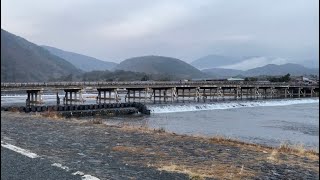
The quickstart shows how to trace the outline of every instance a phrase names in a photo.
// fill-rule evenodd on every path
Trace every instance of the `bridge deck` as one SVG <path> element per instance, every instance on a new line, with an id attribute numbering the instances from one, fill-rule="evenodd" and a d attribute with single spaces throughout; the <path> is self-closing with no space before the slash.
<path id="1" fill-rule="evenodd" d="M 170 81 L 135 81 L 133 82 L 63 82 L 25 83 L 1 83 L 1 91 L 31 90 L 53 90 L 76 89 L 92 89 L 90 88 L 99 89 L 141 89 L 145 88 L 162 89 L 172 88 L 183 89 L 197 88 L 198 87 L 202 89 L 209 88 L 207 89 L 220 87 L 223 88 L 235 88 L 237 87 L 245 89 L 246 88 L 272 88 L 286 88 L 284 87 L 293 88 L 319 88 L 319 84 L 313 85 L 298 83 L 272 83 L 250 82 L 240 82 L 218 81 L 192 81 L 188 82 Z"/>

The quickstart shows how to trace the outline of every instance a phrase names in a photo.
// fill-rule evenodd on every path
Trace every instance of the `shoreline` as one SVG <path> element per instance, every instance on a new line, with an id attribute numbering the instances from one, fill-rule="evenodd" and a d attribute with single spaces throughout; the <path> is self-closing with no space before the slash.
<path id="1" fill-rule="evenodd" d="M 13 139 L 19 139 L 20 145 L 28 149 L 33 150 L 40 154 L 44 153 L 46 156 L 53 157 L 59 156 L 55 152 L 65 153 L 64 144 L 47 146 L 34 140 L 34 136 L 55 141 L 62 141 L 68 144 L 72 142 L 82 144 L 83 148 L 81 153 L 86 154 L 86 149 L 91 149 L 91 152 L 95 154 L 108 155 L 114 157 L 116 162 L 125 167 L 130 166 L 133 171 L 142 170 L 146 175 L 143 177 L 157 177 L 162 176 L 156 173 L 166 173 L 169 177 L 164 179 L 170 179 L 173 177 L 184 177 L 181 179 L 195 178 L 201 179 L 224 178 L 228 179 L 257 178 L 290 178 L 294 179 L 305 178 L 317 178 L 319 175 L 319 152 L 306 150 L 301 145 L 294 148 L 284 145 L 278 148 L 271 147 L 248 143 L 222 137 L 216 137 L 210 138 L 197 136 L 183 135 L 179 135 L 174 133 L 166 132 L 162 129 L 150 129 L 145 127 L 121 126 L 112 126 L 104 124 L 98 121 L 91 121 L 73 118 L 69 119 L 62 119 L 8 112 L 1 112 L 1 141 L 5 137 Z M 64 158 L 70 161 L 74 160 L 75 151 L 79 151 L 79 149 L 66 146 L 70 156 Z M 92 169 L 90 173 L 98 177 L 111 176 Z M 87 159 L 90 165 L 99 169 L 99 167 Z M 33 137 L 26 130 L 33 128 Z M 99 161 L 103 162 L 111 160 L 107 158 Z M 89 158 L 99 159 L 98 155 Z M 115 166 L 115 164 L 109 163 L 109 166 Z M 107 146 L 101 149 L 100 145 Z M 118 169 L 114 171 L 120 173 Z M 72 163 L 68 166 L 72 167 Z"/>

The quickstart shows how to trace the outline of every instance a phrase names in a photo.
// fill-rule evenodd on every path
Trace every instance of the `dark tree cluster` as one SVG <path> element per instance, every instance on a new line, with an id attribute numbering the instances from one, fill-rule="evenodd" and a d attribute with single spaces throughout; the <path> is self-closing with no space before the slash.
<path id="1" fill-rule="evenodd" d="M 280 77 L 270 77 L 268 80 L 271 82 L 289 82 L 291 78 L 290 79 L 290 74 L 289 73 L 285 75 Z"/>

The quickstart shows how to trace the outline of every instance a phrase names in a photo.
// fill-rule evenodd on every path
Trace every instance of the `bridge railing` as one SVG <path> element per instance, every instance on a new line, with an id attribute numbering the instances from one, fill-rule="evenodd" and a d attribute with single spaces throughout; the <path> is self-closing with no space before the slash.
<path id="1" fill-rule="evenodd" d="M 235 81 L 186 81 L 188 82 L 182 81 L 127 81 L 123 82 L 111 81 L 106 82 L 104 81 L 101 81 L 97 82 L 45 82 L 23 83 L 1 83 L 1 88 L 8 88 L 31 87 L 63 87 L 74 86 L 78 87 L 93 86 L 99 86 L 97 87 L 106 86 L 162 86 L 160 85 L 167 86 L 190 86 L 213 85 L 218 85 L 216 86 L 223 85 L 244 85 L 251 86 L 249 85 L 255 86 L 257 85 L 262 86 L 320 86 L 317 84 L 307 84 L 295 82 L 284 83 L 274 82 L 253 82 L 239 81 L 241 82 Z"/>

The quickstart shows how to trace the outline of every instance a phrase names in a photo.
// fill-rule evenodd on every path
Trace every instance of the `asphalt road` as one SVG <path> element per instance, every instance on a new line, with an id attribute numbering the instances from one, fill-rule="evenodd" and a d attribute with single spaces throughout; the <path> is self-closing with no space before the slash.
<path id="1" fill-rule="evenodd" d="M 77 180 L 81 179 L 81 175 L 72 175 L 72 172 L 68 172 L 63 169 L 51 165 L 52 163 L 44 158 L 45 159 L 39 158 L 35 158 L 33 159 L 8 149 L 1 147 L 1 180 L 45 180 L 43 179 L 50 180 Z"/>

